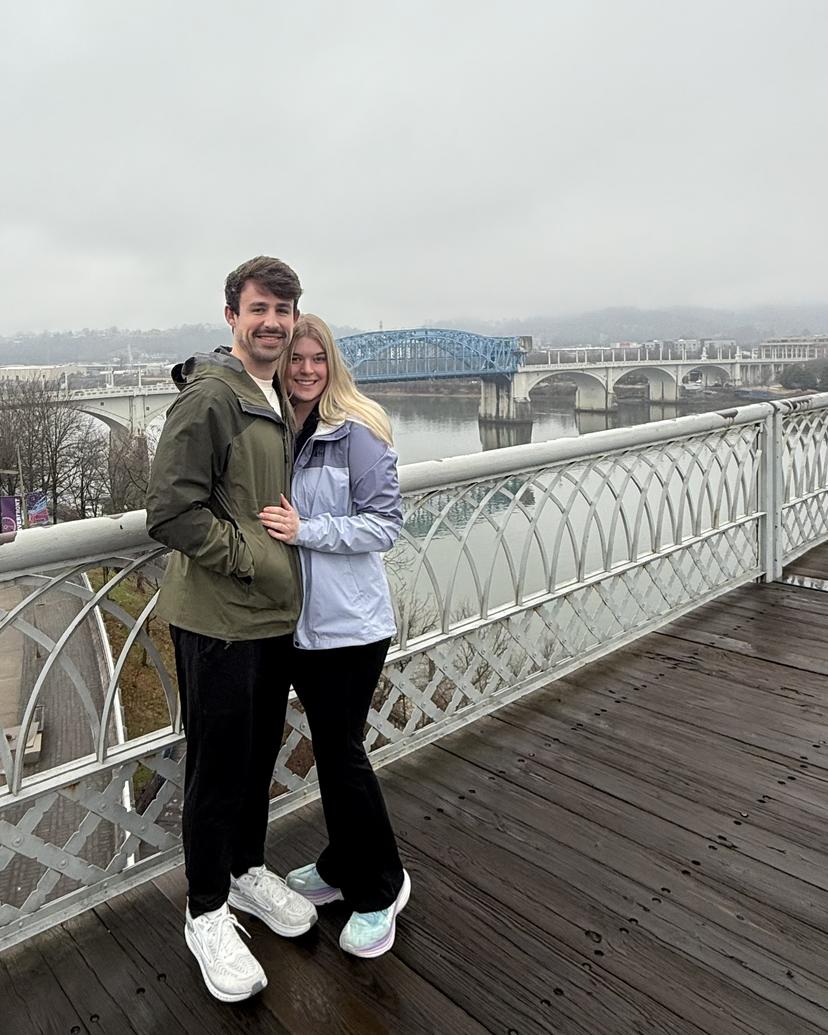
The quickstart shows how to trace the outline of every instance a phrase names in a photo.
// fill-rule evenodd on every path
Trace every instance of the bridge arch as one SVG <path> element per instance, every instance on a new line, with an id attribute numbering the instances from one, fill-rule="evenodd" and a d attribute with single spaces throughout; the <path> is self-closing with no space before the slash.
<path id="1" fill-rule="evenodd" d="M 602 412 L 610 408 L 609 389 L 606 378 L 601 372 L 591 372 L 565 369 L 565 370 L 546 371 L 533 374 L 522 372 L 516 375 L 516 390 L 518 379 L 522 382 L 520 386 L 521 397 L 525 392 L 525 398 L 529 398 L 532 392 L 542 384 L 555 380 L 564 380 L 576 385 L 575 409 L 580 410 L 596 410 Z"/>
<path id="2" fill-rule="evenodd" d="M 371 332 L 339 338 L 337 343 L 356 380 L 363 382 L 367 381 L 410 380 L 514 373 L 526 356 L 519 337 L 488 337 L 460 330 L 440 328 L 418 328 L 400 330 Z"/>
<path id="3" fill-rule="evenodd" d="M 682 383 L 686 383 L 690 379 L 690 375 L 700 371 L 702 376 L 701 379 L 705 385 L 718 381 L 722 384 L 732 380 L 732 375 L 728 368 L 714 363 L 701 362 L 694 365 L 688 365 L 683 372 Z"/>
<path id="4" fill-rule="evenodd" d="M 128 418 L 124 418 L 107 412 L 103 410 L 95 409 L 91 403 L 83 405 L 74 404 L 73 408 L 86 415 L 96 419 L 103 423 L 111 432 L 120 433 L 129 432 L 130 428 L 130 422 Z"/>
<path id="5" fill-rule="evenodd" d="M 143 435 L 149 425 L 163 414 L 178 395 L 177 390 L 164 388 L 160 390 L 145 389 L 134 391 L 127 389 L 100 390 L 72 393 L 65 398 L 68 403 L 78 410 L 101 421 L 112 431 Z"/>
<path id="6" fill-rule="evenodd" d="M 670 370 L 655 366 L 649 366 L 641 364 L 627 369 L 617 374 L 612 380 L 612 385 L 629 383 L 625 381 L 632 374 L 645 377 L 649 388 L 649 397 L 651 402 L 673 402 L 677 399 L 678 389 L 676 375 Z"/>

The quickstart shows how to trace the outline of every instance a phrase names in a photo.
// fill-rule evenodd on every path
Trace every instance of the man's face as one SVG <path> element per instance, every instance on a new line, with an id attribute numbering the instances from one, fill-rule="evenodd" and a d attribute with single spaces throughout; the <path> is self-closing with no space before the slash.
<path id="1" fill-rule="evenodd" d="M 290 342 L 296 317 L 294 301 L 280 298 L 259 285 L 256 281 L 249 280 L 244 283 L 240 296 L 238 315 L 229 306 L 225 306 L 225 317 L 233 332 L 232 354 L 241 360 L 248 372 L 257 377 L 264 379 L 272 378 L 278 358 Z"/>

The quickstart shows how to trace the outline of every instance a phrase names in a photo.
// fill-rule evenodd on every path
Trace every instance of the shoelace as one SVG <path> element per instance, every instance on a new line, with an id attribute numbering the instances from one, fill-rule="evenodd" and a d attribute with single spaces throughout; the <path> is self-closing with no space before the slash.
<path id="1" fill-rule="evenodd" d="M 266 870 L 253 874 L 252 881 L 253 889 L 260 889 L 275 882 L 279 893 L 279 897 L 283 902 L 287 897 L 288 889 L 285 880 L 278 875 Z M 272 894 L 275 889 L 270 889 Z"/>
<path id="2" fill-rule="evenodd" d="M 232 937 L 233 930 L 237 928 L 250 938 L 248 931 L 239 921 L 236 916 L 228 911 L 215 917 L 207 918 L 208 929 L 206 933 L 210 942 L 215 942 L 214 958 L 221 955 L 225 941 L 228 937 Z"/>

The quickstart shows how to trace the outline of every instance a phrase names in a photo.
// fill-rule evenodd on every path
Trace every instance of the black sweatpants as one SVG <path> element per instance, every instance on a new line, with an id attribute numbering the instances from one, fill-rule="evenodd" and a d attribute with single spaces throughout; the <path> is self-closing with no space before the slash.
<path id="1" fill-rule="evenodd" d="M 220 908 L 228 897 L 231 873 L 238 876 L 263 862 L 272 774 L 283 735 L 293 650 L 291 635 L 246 641 L 223 641 L 171 626 L 187 747 L 182 825 L 189 907 L 192 917 Z"/>
<path id="2" fill-rule="evenodd" d="M 295 650 L 294 685 L 309 722 L 329 842 L 316 863 L 322 880 L 341 890 L 346 903 L 357 913 L 383 909 L 394 902 L 402 886 L 403 874 L 397 846 L 380 787 L 363 744 L 367 715 L 391 639 L 370 644 L 321 650 Z"/>

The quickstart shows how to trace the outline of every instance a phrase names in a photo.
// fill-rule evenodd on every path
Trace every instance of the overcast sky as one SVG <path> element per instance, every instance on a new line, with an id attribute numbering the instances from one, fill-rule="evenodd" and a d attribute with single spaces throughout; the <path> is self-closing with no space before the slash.
<path id="1" fill-rule="evenodd" d="M 304 307 L 340 325 L 393 327 L 471 315 L 486 319 L 565 313 L 613 305 L 740 305 L 828 301 L 826 243 L 828 224 L 828 3 L 823 0 L 422 0 L 303 0 L 289 5 L 278 0 L 146 0 L 133 6 L 104 0 L 31 0 L 2 4 L 0 255 L 0 333 L 83 327 L 159 327 L 221 320 L 223 280 L 229 269 L 256 253 L 276 254 L 295 267 L 305 287 Z"/>

